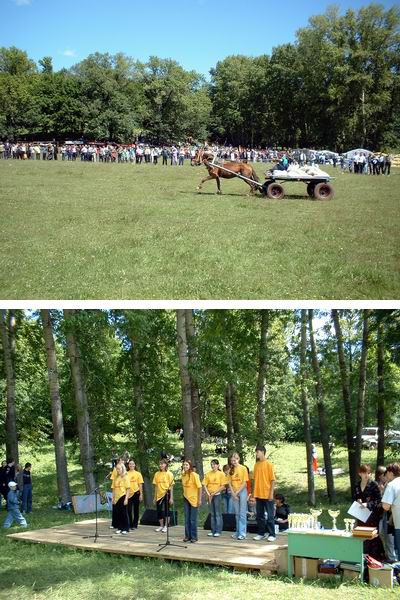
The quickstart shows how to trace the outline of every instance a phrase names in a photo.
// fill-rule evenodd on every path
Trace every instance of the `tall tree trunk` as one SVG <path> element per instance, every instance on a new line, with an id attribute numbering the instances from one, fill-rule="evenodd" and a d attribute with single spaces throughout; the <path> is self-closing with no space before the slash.
<path id="1" fill-rule="evenodd" d="M 257 440 L 259 444 L 265 444 L 266 432 L 265 422 L 266 416 L 265 406 L 266 400 L 266 388 L 267 366 L 267 341 L 269 321 L 269 310 L 261 310 L 260 342 L 259 351 L 259 366 L 257 388 L 257 410 L 256 414 L 257 436 Z"/>
<path id="2" fill-rule="evenodd" d="M 235 448 L 240 455 L 243 463 L 244 463 L 246 457 L 245 456 L 243 442 L 241 434 L 241 431 L 238 414 L 238 404 L 237 397 L 236 388 L 234 384 L 230 384 L 231 392 L 230 390 L 231 400 L 231 407 L 232 419 L 233 431 L 235 443 Z"/>
<path id="3" fill-rule="evenodd" d="M 227 383 L 225 389 L 224 397 L 225 399 L 226 414 L 227 436 L 227 451 L 230 455 L 235 449 L 234 431 L 233 427 L 232 404 L 232 385 L 229 383 Z"/>
<path id="4" fill-rule="evenodd" d="M 140 352 L 138 342 L 134 332 L 129 331 L 129 335 L 131 346 L 131 353 L 133 376 L 133 387 L 132 391 L 133 399 L 133 403 L 134 427 L 136 434 L 137 445 L 139 454 L 138 461 L 144 482 L 143 486 L 144 496 L 144 503 L 147 508 L 151 507 L 153 495 L 152 484 L 150 473 L 150 467 L 148 457 L 148 446 L 145 431 L 143 427 L 142 417 L 144 410 L 143 397 L 141 381 L 141 367 Z"/>
<path id="5" fill-rule="evenodd" d="M 359 372 L 358 396 L 357 403 L 356 428 L 355 460 L 357 472 L 361 463 L 362 441 L 361 437 L 364 424 L 365 402 L 366 379 L 367 359 L 369 340 L 369 318 L 370 310 L 366 309 L 363 312 L 363 330 L 361 356 Z"/>
<path id="6" fill-rule="evenodd" d="M 66 336 L 68 353 L 70 361 L 71 371 L 75 393 L 75 398 L 77 413 L 77 422 L 80 447 L 80 457 L 85 483 L 86 493 L 90 493 L 96 488 L 94 472 L 95 466 L 94 451 L 92 441 L 90 417 L 89 409 L 83 374 L 81 364 L 81 358 L 79 346 L 75 334 L 75 329 L 73 321 L 76 311 L 72 309 L 65 309 L 64 314 L 67 324 L 67 329 Z"/>
<path id="7" fill-rule="evenodd" d="M 382 320 L 378 313 L 377 334 L 377 385 L 378 389 L 377 408 L 378 443 L 377 450 L 377 462 L 375 466 L 384 465 L 385 455 L 385 388 L 384 381 L 385 377 L 384 340 L 384 325 Z"/>
<path id="8" fill-rule="evenodd" d="M 308 491 L 308 506 L 315 506 L 315 487 L 312 456 L 312 442 L 311 435 L 310 414 L 307 385 L 307 366 L 306 362 L 307 340 L 307 311 L 304 309 L 301 310 L 301 335 L 300 358 L 301 393 L 303 412 L 304 436 L 306 448 L 307 477 Z"/>
<path id="9" fill-rule="evenodd" d="M 311 308 L 308 312 L 309 330 L 311 349 L 312 366 L 314 373 L 315 388 L 321 441 L 323 449 L 325 471 L 326 475 L 327 492 L 329 501 L 334 502 L 336 501 L 331 459 L 329 443 L 329 436 L 326 413 L 326 410 L 323 398 L 322 385 L 320 372 L 313 329 L 313 311 Z"/>
<path id="10" fill-rule="evenodd" d="M 7 389 L 6 390 L 7 397 L 6 414 L 6 455 L 17 463 L 19 462 L 19 452 L 16 418 L 16 396 L 15 392 L 16 388 L 15 363 L 15 330 L 16 324 L 14 310 L 1 310 L 0 319 L 5 371 Z"/>
<path id="11" fill-rule="evenodd" d="M 192 416 L 193 426 L 194 460 L 196 466 L 201 480 L 202 480 L 204 475 L 203 468 L 202 443 L 202 437 L 201 433 L 202 429 L 201 420 L 200 399 L 200 395 L 195 374 L 195 367 L 197 355 L 196 351 L 194 319 L 192 308 L 185 311 L 186 336 L 188 348 L 189 377 L 191 382 L 191 394 Z"/>
<path id="12" fill-rule="evenodd" d="M 349 374 L 347 368 L 345 357 L 343 337 L 338 310 L 333 308 L 331 312 L 333 319 L 336 337 L 339 367 L 341 379 L 343 403 L 344 407 L 345 419 L 346 439 L 348 456 L 349 474 L 352 498 L 354 495 L 357 475 L 355 463 L 355 451 L 354 438 L 353 419 L 351 403 L 350 386 Z"/>
<path id="13" fill-rule="evenodd" d="M 182 396 L 182 411 L 183 421 L 184 443 L 184 452 L 185 458 L 189 459 L 194 462 L 194 437 L 192 411 L 191 382 L 189 374 L 188 345 L 187 345 L 185 309 L 179 309 L 176 311 L 177 319 L 177 340 L 179 363 L 181 384 Z"/>
<path id="14" fill-rule="evenodd" d="M 63 504 L 71 501 L 71 497 L 68 474 L 66 453 L 65 446 L 63 418 L 62 405 L 60 395 L 58 373 L 55 346 L 50 314 L 50 310 L 42 309 L 41 313 L 43 328 L 43 333 L 45 344 L 48 373 L 48 377 L 51 405 L 55 454 L 58 495 Z"/>

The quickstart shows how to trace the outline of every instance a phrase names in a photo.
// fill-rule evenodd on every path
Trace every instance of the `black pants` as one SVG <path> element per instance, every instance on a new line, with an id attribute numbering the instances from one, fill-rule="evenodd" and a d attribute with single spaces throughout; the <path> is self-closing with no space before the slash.
<path id="1" fill-rule="evenodd" d="M 139 515 L 140 495 L 139 489 L 133 496 L 129 498 L 128 503 L 128 510 L 129 524 L 130 528 L 138 528 Z"/>
<path id="2" fill-rule="evenodd" d="M 113 507 L 115 507 L 113 514 L 113 523 L 118 530 L 125 531 L 129 531 L 129 523 L 127 506 L 124 505 L 125 496 L 124 494 Z"/>
<path id="3" fill-rule="evenodd" d="M 157 512 L 157 517 L 159 521 L 163 520 L 164 527 L 166 524 L 166 519 L 171 516 L 171 514 L 169 502 L 171 495 L 170 491 L 168 491 L 163 498 L 162 498 L 156 502 Z"/>
<path id="4" fill-rule="evenodd" d="M 274 513 L 274 501 L 265 499 L 256 498 L 256 517 L 259 535 L 265 535 L 267 532 L 269 536 L 275 536 Z M 265 513 L 267 513 L 267 520 L 265 517 Z"/>

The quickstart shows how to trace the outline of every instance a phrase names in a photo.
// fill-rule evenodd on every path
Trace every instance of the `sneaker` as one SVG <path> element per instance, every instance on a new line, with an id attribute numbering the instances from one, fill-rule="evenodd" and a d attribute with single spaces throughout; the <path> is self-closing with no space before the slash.
<path id="1" fill-rule="evenodd" d="M 191 539 L 190 542 L 193 543 L 197 543 L 198 540 L 196 539 Z"/>
<path id="2" fill-rule="evenodd" d="M 157 528 L 156 527 L 155 532 L 161 532 L 163 529 L 163 527 L 161 526 Z"/>
<path id="3" fill-rule="evenodd" d="M 167 533 L 167 527 L 165 526 L 161 528 L 161 532 L 163 533 Z"/>
<path id="4" fill-rule="evenodd" d="M 128 531 L 122 531 L 121 534 L 124 535 L 128 535 Z"/>
<path id="5" fill-rule="evenodd" d="M 112 525 L 110 525 L 109 527 L 110 529 L 114 529 L 116 528 Z"/>
<path id="6" fill-rule="evenodd" d="M 269 537 L 268 535 L 267 541 L 271 542 L 276 541 L 276 537 L 271 535 Z"/>
<path id="7" fill-rule="evenodd" d="M 247 538 L 245 536 L 241 535 L 236 538 L 239 540 L 244 540 Z"/>
<path id="8" fill-rule="evenodd" d="M 255 535 L 257 536 L 253 537 L 253 540 L 258 541 L 262 540 L 266 538 L 266 535 Z"/>
<path id="9" fill-rule="evenodd" d="M 220 537 L 221 534 L 219 533 L 215 533 L 214 532 L 213 537 Z"/>
<path id="10" fill-rule="evenodd" d="M 213 537 L 211 536 L 216 535 L 211 532 L 210 531 L 207 535 L 209 537 Z"/>
<path id="11" fill-rule="evenodd" d="M 122 532 L 121 530 L 118 530 L 114 533 L 119 534 L 123 533 Z"/>
<path id="12" fill-rule="evenodd" d="M 238 537 L 236 533 L 234 534 L 233 534 L 230 536 L 234 539 L 238 539 L 236 538 Z"/>

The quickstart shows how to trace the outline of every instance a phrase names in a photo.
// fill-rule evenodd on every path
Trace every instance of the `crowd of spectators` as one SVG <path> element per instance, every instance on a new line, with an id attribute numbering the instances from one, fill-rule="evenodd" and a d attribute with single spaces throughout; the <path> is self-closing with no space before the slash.
<path id="1" fill-rule="evenodd" d="M 20 142 L 14 143 L 0 142 L 0 159 L 45 160 L 80 161 L 91 162 L 122 163 L 164 165 L 183 166 L 186 160 L 192 162 L 196 154 L 197 146 L 193 144 L 154 145 L 142 143 L 134 143 L 127 145 L 107 143 L 99 143 L 67 142 L 60 144 L 53 142 Z M 281 161 L 285 159 L 289 164 L 295 160 L 300 166 L 309 165 L 329 165 L 340 168 L 342 172 L 349 172 L 357 174 L 384 175 L 390 175 L 393 158 L 392 154 L 357 152 L 350 156 L 329 151 L 320 151 L 304 149 L 283 149 L 269 148 L 261 149 L 215 145 L 211 145 L 207 148 L 214 152 L 217 157 L 224 160 L 268 163 Z"/>

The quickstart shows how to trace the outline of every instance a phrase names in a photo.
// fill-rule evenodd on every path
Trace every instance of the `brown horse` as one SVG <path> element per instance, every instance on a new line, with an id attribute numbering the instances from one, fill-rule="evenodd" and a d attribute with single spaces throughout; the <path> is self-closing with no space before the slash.
<path id="1" fill-rule="evenodd" d="M 197 189 L 200 193 L 203 183 L 208 180 L 215 179 L 217 184 L 217 193 L 222 194 L 220 186 L 220 178 L 225 178 L 229 179 L 235 177 L 235 174 L 242 175 L 258 183 L 259 180 L 252 166 L 248 164 L 240 162 L 222 162 L 220 168 L 209 163 L 214 162 L 214 154 L 210 151 L 206 151 L 202 149 L 198 149 L 192 163 L 199 165 L 203 163 L 208 171 L 209 175 L 202 179 Z M 252 194 L 258 186 L 256 186 L 245 180 L 242 180 L 249 185 L 251 189 Z M 226 172 L 223 168 L 233 171 L 233 173 Z"/>

